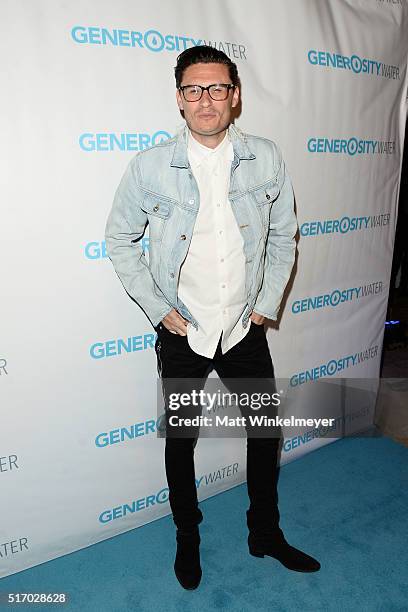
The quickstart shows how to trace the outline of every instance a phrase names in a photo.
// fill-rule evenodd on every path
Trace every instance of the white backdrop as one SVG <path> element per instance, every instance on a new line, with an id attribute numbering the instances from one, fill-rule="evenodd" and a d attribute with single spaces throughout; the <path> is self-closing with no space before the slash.
<path id="1" fill-rule="evenodd" d="M 1 189 L 2 217 L 0 241 L 2 272 L 0 367 L 1 419 L 0 442 L 0 576 L 5 576 L 139 526 L 169 513 L 163 462 L 163 442 L 155 434 L 155 396 L 156 372 L 153 329 L 138 307 L 126 295 L 103 248 L 104 227 L 116 187 L 130 158 L 141 148 L 174 134 L 182 122 L 175 103 L 173 70 L 178 52 L 201 41 L 218 46 L 236 60 L 242 81 L 242 113 L 236 125 L 246 131 L 274 139 L 282 149 L 294 187 L 300 230 L 297 270 L 278 329 L 267 331 L 277 376 L 289 378 L 294 387 L 326 364 L 332 377 L 371 378 L 378 376 L 393 245 L 406 109 L 408 38 L 408 8 L 405 1 L 346 0 L 253 0 L 250 4 L 234 0 L 132 2 L 128 0 L 1 0 L 2 38 Z M 245 447 L 242 440 L 201 440 L 197 448 L 197 483 L 200 500 L 244 481 Z M 286 439 L 280 464 L 330 441 L 317 439 L 301 445 Z"/>

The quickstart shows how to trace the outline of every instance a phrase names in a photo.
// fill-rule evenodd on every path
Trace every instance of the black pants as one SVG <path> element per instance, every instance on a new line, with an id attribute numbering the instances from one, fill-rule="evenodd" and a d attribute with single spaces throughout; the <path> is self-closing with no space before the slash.
<path id="1" fill-rule="evenodd" d="M 272 361 L 263 325 L 252 324 L 249 331 L 241 341 L 223 355 L 219 343 L 214 357 L 210 359 L 195 353 L 190 347 L 186 336 L 172 334 L 161 323 L 156 329 L 158 335 L 155 347 L 158 363 L 158 370 L 166 393 L 166 378 L 173 379 L 192 378 L 205 380 L 211 370 L 215 369 L 220 379 L 256 378 L 273 379 L 274 374 Z M 251 532 L 258 533 L 277 533 L 279 529 L 279 514 L 277 500 L 277 457 L 280 439 L 276 437 L 247 437 L 247 486 L 250 505 L 247 514 L 247 525 Z M 169 502 L 177 528 L 187 530 L 199 524 L 203 517 L 198 505 L 194 463 L 194 449 L 197 442 L 197 437 L 186 438 L 166 437 L 165 456 L 165 463 L 169 492 Z"/>

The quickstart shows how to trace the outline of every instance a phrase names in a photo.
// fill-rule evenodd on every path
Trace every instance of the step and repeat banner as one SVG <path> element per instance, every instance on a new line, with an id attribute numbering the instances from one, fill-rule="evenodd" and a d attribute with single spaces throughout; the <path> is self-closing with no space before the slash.
<path id="1" fill-rule="evenodd" d="M 237 63 L 242 83 L 242 111 L 236 123 L 242 130 L 275 140 L 282 150 L 294 187 L 299 225 L 298 259 L 279 325 L 267 330 L 277 376 L 288 379 L 292 389 L 322 378 L 372 379 L 378 376 L 392 256 L 407 104 L 408 7 L 406 1 L 366 0 L 267 0 L 210 2 L 105 0 L 0 0 L 2 81 L 1 111 L 1 207 L 0 241 L 2 272 L 0 367 L 1 420 L 0 439 L 0 576 L 6 576 L 137 527 L 170 513 L 164 469 L 164 440 L 157 437 L 155 332 L 140 308 L 127 297 L 106 253 L 104 231 L 114 194 L 129 161 L 137 152 L 173 136 L 183 123 L 176 105 L 173 70 L 178 53 L 195 44 L 210 44 L 224 51 Z M 196 478 L 200 500 L 245 481 L 245 439 L 201 439 L 196 450 Z M 308 435 L 285 438 L 280 460 L 282 464 L 331 441 L 329 437 Z M 362 411 L 359 427 L 370 421 L 372 405 Z M 148 254 L 148 232 L 142 242 Z"/>

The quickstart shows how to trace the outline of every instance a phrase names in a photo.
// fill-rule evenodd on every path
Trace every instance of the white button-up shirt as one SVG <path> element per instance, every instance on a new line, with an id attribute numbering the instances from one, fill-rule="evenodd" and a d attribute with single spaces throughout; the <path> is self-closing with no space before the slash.
<path id="1" fill-rule="evenodd" d="M 240 232 L 228 198 L 231 164 L 233 157 L 233 149 L 227 133 L 223 141 L 213 150 L 201 144 L 189 133 L 188 140 L 188 156 L 191 168 L 198 185 L 200 196 L 200 204 L 188 253 L 181 268 L 178 287 L 178 294 L 198 323 L 198 331 L 189 323 L 187 330 L 187 336 L 190 347 L 197 353 L 210 358 L 214 356 L 222 332 L 221 351 L 225 353 L 241 340 L 249 332 L 250 324 L 244 329 L 241 321 L 247 302 L 245 292 L 245 258 L 243 250 L 243 239 Z"/>

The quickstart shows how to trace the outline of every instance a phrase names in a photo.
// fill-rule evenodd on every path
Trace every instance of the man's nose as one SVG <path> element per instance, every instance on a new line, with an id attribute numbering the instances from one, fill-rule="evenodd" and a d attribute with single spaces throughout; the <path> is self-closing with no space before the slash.
<path id="1" fill-rule="evenodd" d="M 211 105 L 212 103 L 212 99 L 209 94 L 209 92 L 208 90 L 204 90 L 202 94 L 202 96 L 200 100 L 201 105 L 206 107 Z"/>

